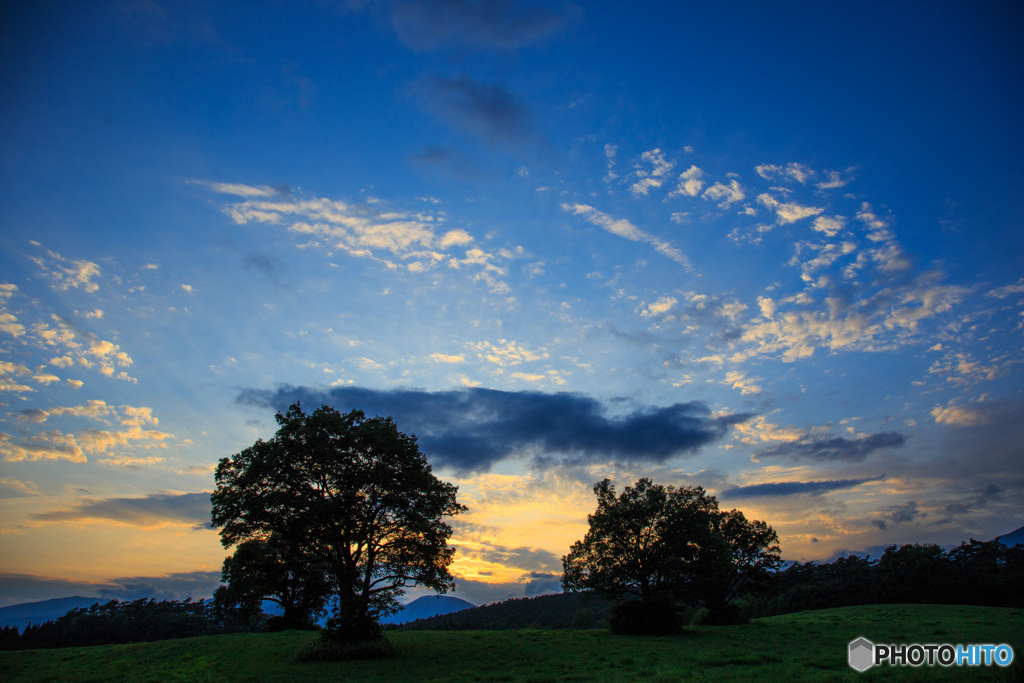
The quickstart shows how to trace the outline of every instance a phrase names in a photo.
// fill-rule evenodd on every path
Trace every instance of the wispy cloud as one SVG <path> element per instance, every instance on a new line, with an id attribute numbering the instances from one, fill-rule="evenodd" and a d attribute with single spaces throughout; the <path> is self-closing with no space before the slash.
<path id="1" fill-rule="evenodd" d="M 770 180 L 780 179 L 787 180 L 794 180 L 802 184 L 806 184 L 807 180 L 816 174 L 814 170 L 802 164 L 793 162 L 784 166 L 773 164 L 766 164 L 755 167 L 756 172 L 763 178 Z"/>
<path id="2" fill-rule="evenodd" d="M 303 245 L 318 248 L 332 256 L 337 250 L 353 257 L 374 259 L 389 269 L 404 267 L 408 272 L 419 273 L 444 267 L 454 270 L 469 267 L 478 272 L 477 278 L 495 291 L 505 293 L 509 288 L 502 278 L 508 273 L 502 263 L 521 256 L 524 252 L 520 248 L 486 251 L 462 228 L 445 229 L 443 212 L 427 210 L 407 210 L 386 208 L 380 203 L 352 203 L 341 200 L 305 197 L 297 193 L 287 198 L 255 198 L 225 206 L 224 211 L 237 224 L 259 223 L 282 226 L 291 233 L 307 240 Z M 211 190 L 223 184 L 205 183 Z M 393 259 L 399 259 L 403 265 L 399 266 Z"/>
<path id="3" fill-rule="evenodd" d="M 562 209 L 582 217 L 587 221 L 613 234 L 635 242 L 646 243 L 654 247 L 656 251 L 691 270 L 692 266 L 684 253 L 671 243 L 641 230 L 625 219 L 617 219 L 588 205 L 582 204 L 561 204 Z"/>
<path id="4" fill-rule="evenodd" d="M 84 259 L 65 258 L 55 251 L 46 250 L 44 255 L 34 256 L 29 257 L 39 268 L 42 273 L 53 281 L 56 289 L 62 291 L 74 288 L 83 290 L 87 292 L 96 292 L 100 286 L 94 281 L 100 274 L 100 266 L 94 262 Z M 32 241 L 33 246 L 41 247 L 40 243 Z"/>

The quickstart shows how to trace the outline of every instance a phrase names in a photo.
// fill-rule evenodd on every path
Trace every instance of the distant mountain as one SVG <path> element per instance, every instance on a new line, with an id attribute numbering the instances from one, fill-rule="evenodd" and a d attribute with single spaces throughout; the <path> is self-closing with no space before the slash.
<path id="1" fill-rule="evenodd" d="M 64 615 L 69 611 L 76 608 L 86 607 L 106 601 L 99 598 L 73 596 L 42 601 L 18 604 L 0 608 L 0 627 L 8 625 L 17 627 L 20 633 L 29 623 L 36 624 L 42 624 L 49 620 L 54 620 Z"/>
<path id="2" fill-rule="evenodd" d="M 1024 544 L 1024 527 L 1021 527 L 1011 533 L 996 537 L 994 540 L 1011 547 L 1017 544 Z"/>
<path id="3" fill-rule="evenodd" d="M 396 614 L 381 620 L 386 624 L 401 624 L 419 619 L 423 619 L 435 616 L 448 614 L 475 607 L 474 605 L 464 600 L 454 597 L 437 595 L 435 596 L 425 596 L 417 599 L 404 606 L 402 610 Z"/>

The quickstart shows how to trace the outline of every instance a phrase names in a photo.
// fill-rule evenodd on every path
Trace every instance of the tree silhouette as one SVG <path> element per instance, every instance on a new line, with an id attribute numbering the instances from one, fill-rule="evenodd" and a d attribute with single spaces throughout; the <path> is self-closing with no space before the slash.
<path id="1" fill-rule="evenodd" d="M 307 416 L 296 402 L 284 415 L 277 414 L 279 429 L 270 441 L 260 441 L 219 463 L 215 475 L 217 487 L 212 496 L 212 519 L 225 547 L 247 541 L 276 539 L 296 555 L 324 564 L 334 591 L 335 615 L 329 622 L 332 637 L 345 642 L 379 637 L 379 618 L 396 612 L 400 606 L 396 598 L 408 587 L 419 583 L 442 593 L 453 587 L 453 578 L 448 569 L 455 551 L 447 546 L 452 530 L 441 518 L 467 509 L 456 502 L 457 487 L 437 479 L 413 437 L 400 433 L 391 418 L 368 418 L 358 409 L 345 414 L 325 405 Z"/>
<path id="2" fill-rule="evenodd" d="M 648 605 L 681 603 L 706 605 L 712 612 L 713 620 L 722 618 L 728 606 L 737 596 L 758 586 L 761 578 L 781 563 L 777 535 L 766 523 L 746 519 L 740 511 L 720 512 L 717 500 L 701 487 L 677 487 L 654 484 L 649 478 L 642 478 L 618 496 L 608 478 L 593 487 L 598 499 L 597 511 L 588 516 L 589 530 L 583 539 L 575 543 L 563 560 L 562 586 L 566 591 L 587 590 L 613 595 L 633 594 Z"/>
<path id="3" fill-rule="evenodd" d="M 287 542 L 278 535 L 272 534 L 267 541 L 252 539 L 240 543 L 232 556 L 225 559 L 221 579 L 223 584 L 215 593 L 215 605 L 224 613 L 233 615 L 240 623 L 251 625 L 260 619 L 263 599 L 274 601 L 283 611 L 282 616 L 272 618 L 267 626 L 273 631 L 291 628 L 310 628 L 323 613 L 331 587 L 326 565 L 316 558 L 301 554 L 296 546 Z"/>

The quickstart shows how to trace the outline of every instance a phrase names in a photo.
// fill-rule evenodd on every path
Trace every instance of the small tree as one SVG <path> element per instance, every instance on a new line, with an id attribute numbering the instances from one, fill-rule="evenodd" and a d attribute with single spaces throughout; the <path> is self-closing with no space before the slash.
<path id="1" fill-rule="evenodd" d="M 758 577 L 781 564 L 777 535 L 766 523 L 747 520 L 739 511 L 721 512 L 717 500 L 701 487 L 679 487 L 658 485 L 642 477 L 633 487 L 628 487 L 616 498 L 614 486 L 606 479 L 593 487 L 598 499 L 597 511 L 587 517 L 590 527 L 583 539 L 575 543 L 563 559 L 562 587 L 567 591 L 588 590 L 611 595 L 633 594 L 646 603 L 700 604 L 720 613 L 739 595 L 756 586 Z"/>
<path id="2" fill-rule="evenodd" d="M 329 580 L 328 568 L 321 560 L 297 553 L 297 548 L 273 534 L 268 541 L 253 539 L 242 542 L 237 546 L 233 555 L 226 558 L 222 570 L 222 585 L 215 593 L 216 608 L 223 613 L 232 614 L 243 623 L 251 625 L 262 617 L 262 604 L 264 599 L 275 603 L 284 611 L 280 617 L 271 618 L 268 629 L 311 628 L 323 613 L 332 585 Z"/>
<path id="3" fill-rule="evenodd" d="M 441 518 L 467 509 L 456 502 L 457 487 L 437 479 L 413 437 L 399 432 L 391 418 L 368 418 L 358 409 L 344 415 L 325 405 L 307 416 L 296 402 L 285 415 L 277 414 L 279 429 L 270 441 L 259 441 L 235 455 L 221 460 L 215 473 L 217 488 L 212 495 L 212 519 L 225 547 L 251 540 L 266 541 L 275 536 L 297 555 L 325 565 L 336 599 L 336 616 L 329 624 L 338 640 L 355 641 L 379 636 L 378 619 L 400 609 L 396 598 L 408 587 L 419 583 L 442 593 L 453 587 L 453 578 L 448 569 L 455 551 L 447 546 L 452 530 Z"/>
<path id="4" fill-rule="evenodd" d="M 732 602 L 741 595 L 753 593 L 766 588 L 769 572 L 782 567 L 781 552 L 776 532 L 763 521 L 747 519 L 742 512 L 735 509 L 727 512 L 720 512 L 711 518 L 712 541 L 701 554 L 689 587 L 687 598 L 692 602 L 703 605 L 709 609 L 709 623 L 731 623 L 739 617 Z"/>

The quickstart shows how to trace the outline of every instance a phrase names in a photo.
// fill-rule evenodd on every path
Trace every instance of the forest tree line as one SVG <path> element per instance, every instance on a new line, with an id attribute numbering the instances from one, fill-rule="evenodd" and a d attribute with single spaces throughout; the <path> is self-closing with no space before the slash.
<path id="1" fill-rule="evenodd" d="M 868 604 L 957 604 L 1024 608 L 1024 545 L 1009 547 L 998 542 L 972 540 L 947 551 L 936 545 L 907 544 L 888 548 L 879 559 L 844 556 L 829 563 L 794 563 L 770 576 L 763 592 L 742 602 L 741 606 L 747 617 L 763 617 L 799 611 Z M 21 634 L 14 626 L 0 628 L 0 649 L 33 649 L 134 642 L 242 631 L 258 631 L 267 628 L 267 620 L 249 624 L 238 622 L 210 601 L 160 601 L 143 599 L 129 602 L 115 601 L 72 610 L 59 619 L 27 627 Z M 518 598 L 417 621 L 389 628 L 445 630 L 539 628 L 562 629 L 587 629 L 605 626 L 613 600 L 579 592 L 527 598 Z M 703 613 L 700 609 L 682 612 L 682 619 L 699 623 Z"/>

